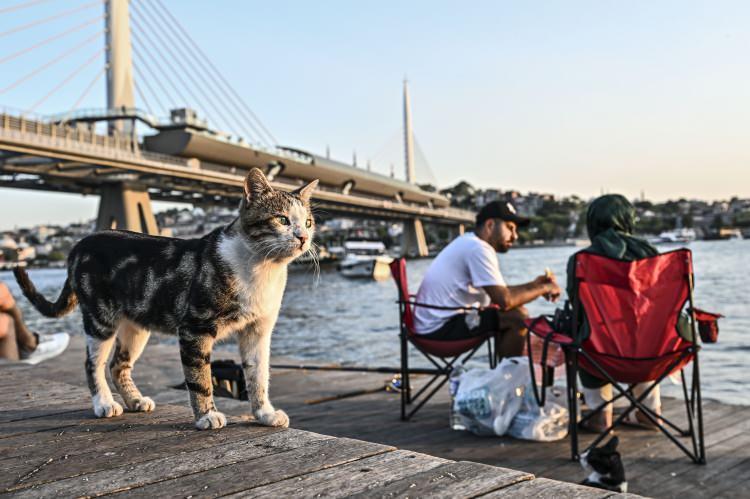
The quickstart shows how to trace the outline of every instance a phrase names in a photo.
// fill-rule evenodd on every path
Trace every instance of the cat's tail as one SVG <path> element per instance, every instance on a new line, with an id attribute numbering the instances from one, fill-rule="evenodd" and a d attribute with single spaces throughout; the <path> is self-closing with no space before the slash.
<path id="1" fill-rule="evenodd" d="M 54 318 L 60 317 L 69 313 L 75 308 L 78 302 L 77 298 L 71 287 L 69 278 L 66 279 L 63 289 L 59 297 L 54 303 L 49 301 L 41 294 L 36 289 L 34 285 L 31 281 L 26 270 L 22 267 L 15 267 L 13 270 L 15 277 L 24 295 L 43 316 Z"/>

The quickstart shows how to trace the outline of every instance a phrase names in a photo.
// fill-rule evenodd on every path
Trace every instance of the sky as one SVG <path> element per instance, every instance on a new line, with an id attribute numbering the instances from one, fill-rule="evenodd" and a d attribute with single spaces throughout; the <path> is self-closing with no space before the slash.
<path id="1" fill-rule="evenodd" d="M 445 187 L 463 179 L 478 187 L 592 197 L 607 191 L 659 201 L 683 197 L 711 200 L 750 196 L 750 158 L 746 137 L 750 129 L 750 29 L 750 3 L 739 1 L 472 1 L 350 2 L 161 0 L 279 143 L 350 161 L 355 153 L 360 167 L 370 159 L 373 171 L 387 173 L 393 163 L 398 177 L 402 175 L 402 81 L 409 80 L 414 128 L 420 151 L 419 179 Z M 101 8 L 86 0 L 47 0 L 26 9 L 2 12 L 27 0 L 0 0 L 0 106 L 49 114 L 70 111 L 72 107 L 103 107 L 106 101 L 103 69 Z M 0 189 L 0 229 L 39 223 L 56 223 L 93 218 L 98 198 Z M 153 78 L 138 85 L 145 98 L 136 104 L 164 117 L 170 100 L 181 102 L 167 83 L 187 73 L 166 70 L 170 56 L 149 26 L 166 25 L 148 12 L 155 0 L 132 0 L 134 43 L 143 43 L 142 74 L 148 62 L 169 76 Z M 52 35 L 91 20 L 91 24 L 59 40 L 3 63 L 5 58 Z M 83 47 L 8 91 L 7 85 L 79 44 Z M 62 19 L 6 35 L 17 26 L 80 6 L 81 10 Z M 89 59 L 94 61 L 47 99 L 41 98 Z M 188 72 L 210 92 L 214 84 L 189 68 Z M 208 105 L 199 114 L 221 115 Z"/>

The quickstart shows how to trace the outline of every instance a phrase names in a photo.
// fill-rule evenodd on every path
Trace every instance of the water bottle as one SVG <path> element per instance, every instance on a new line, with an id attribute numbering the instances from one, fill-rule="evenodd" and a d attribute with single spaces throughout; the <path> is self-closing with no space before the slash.
<path id="1" fill-rule="evenodd" d="M 466 430 L 466 428 L 463 424 L 459 415 L 455 409 L 455 397 L 458 391 L 460 375 L 467 370 L 462 366 L 458 366 L 452 370 L 449 379 L 449 393 L 450 397 L 449 416 L 449 426 L 454 430 L 460 430 L 458 431 Z"/>

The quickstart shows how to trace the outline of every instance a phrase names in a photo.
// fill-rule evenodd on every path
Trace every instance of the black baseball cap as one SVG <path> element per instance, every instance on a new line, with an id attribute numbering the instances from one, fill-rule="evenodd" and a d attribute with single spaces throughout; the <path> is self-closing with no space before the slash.
<path id="1" fill-rule="evenodd" d="M 516 209 L 512 203 L 504 201 L 493 201 L 483 206 L 476 216 L 476 225 L 478 226 L 482 225 L 485 221 L 491 218 L 498 218 L 507 221 L 515 222 L 517 226 L 523 227 L 529 225 L 530 219 L 518 215 Z"/>

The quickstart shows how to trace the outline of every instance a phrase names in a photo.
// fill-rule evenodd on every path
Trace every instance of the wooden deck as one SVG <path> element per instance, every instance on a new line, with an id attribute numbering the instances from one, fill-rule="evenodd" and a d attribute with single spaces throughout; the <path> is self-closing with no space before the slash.
<path id="1" fill-rule="evenodd" d="M 579 464 L 569 461 L 567 441 L 544 444 L 501 438 L 482 438 L 448 429 L 446 394 L 439 395 L 408 424 L 398 420 L 399 395 L 383 391 L 321 403 L 305 403 L 355 390 L 379 388 L 387 381 L 388 375 L 287 370 L 273 372 L 271 390 L 273 403 L 290 414 L 293 429 L 281 431 L 253 425 L 240 415 L 247 413 L 247 402 L 217 398 L 219 409 L 232 416 L 229 428 L 214 432 L 193 431 L 185 392 L 166 388 L 182 380 L 177 348 L 169 345 L 149 345 L 133 374 L 143 392 L 158 401 L 155 414 L 129 414 L 109 420 L 92 419 L 83 371 L 83 345 L 76 337 L 65 355 L 36 367 L 0 366 L 0 461 L 3 465 L 2 489 L 13 496 L 92 495 L 116 492 L 129 495 L 216 496 L 227 494 L 289 496 L 417 496 L 475 497 L 483 494 L 540 497 L 606 497 L 612 493 L 553 481 L 580 482 L 585 476 Z M 750 497 L 750 408 L 709 402 L 704 403 L 709 464 L 705 466 L 693 465 L 675 446 L 657 433 L 628 429 L 619 431 L 630 492 L 656 497 Z M 677 413 L 682 406 L 667 400 L 666 413 Z M 217 352 L 213 358 L 234 358 L 230 350 Z"/>

